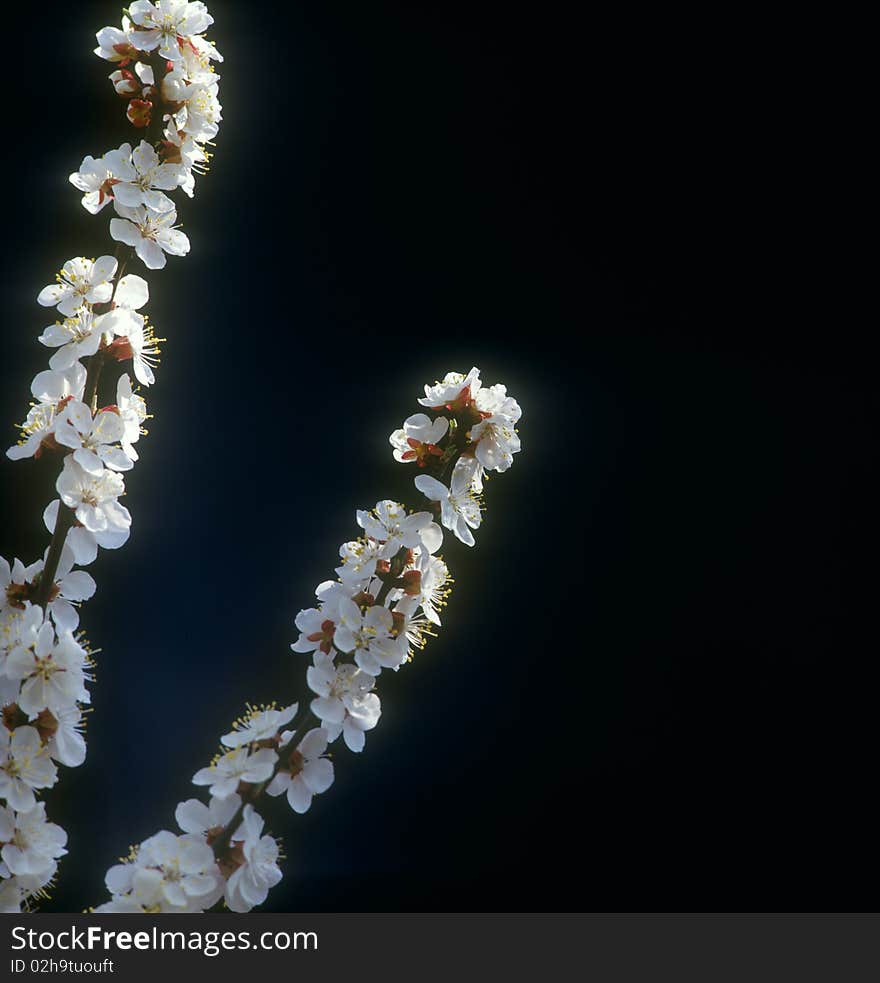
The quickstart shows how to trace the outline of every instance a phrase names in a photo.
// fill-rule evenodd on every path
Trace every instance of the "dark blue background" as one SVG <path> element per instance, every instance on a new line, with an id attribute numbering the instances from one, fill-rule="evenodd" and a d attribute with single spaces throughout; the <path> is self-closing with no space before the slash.
<path id="1" fill-rule="evenodd" d="M 135 528 L 128 546 L 93 565 L 100 589 L 82 617 L 99 657 L 86 767 L 65 774 L 48 807 L 71 837 L 52 908 L 71 911 L 103 900 L 102 872 L 134 842 L 171 823 L 175 803 L 197 792 L 188 782 L 245 702 L 301 698 L 305 661 L 289 652 L 295 614 L 334 566 L 338 544 L 354 535 L 354 508 L 410 493 L 411 472 L 393 466 L 386 435 L 413 410 L 423 382 L 475 363 L 522 401 L 524 453 L 488 487 L 488 514 L 473 554 L 451 542 L 445 551 L 457 581 L 442 635 L 405 673 L 382 678 L 383 720 L 359 759 L 338 747 L 336 784 L 302 819 L 275 807 L 269 826 L 284 837 L 287 875 L 268 903 L 273 910 L 749 908 L 867 906 L 873 903 L 874 649 L 859 639 L 862 613 L 873 600 L 860 567 L 873 381 L 858 323 L 822 280 L 800 174 L 818 109 L 805 89 L 777 105 L 774 63 L 756 54 L 747 72 L 712 29 L 695 50 L 674 21 L 597 17 L 578 23 L 556 12 L 397 5 L 214 4 L 225 120 L 212 172 L 180 208 L 193 253 L 150 275 L 152 319 L 169 343 L 148 403 L 154 416 L 127 488 Z M 52 21 L 8 25 L 6 118 L 1 419 L 20 420 L 45 353 L 34 339 L 48 320 L 33 299 L 65 258 L 110 252 L 106 213 L 88 217 L 66 179 L 85 153 L 97 155 L 130 137 L 100 61 L 90 55 L 94 30 L 116 17 L 112 3 L 39 5 Z M 3 553 L 33 560 L 47 542 L 38 517 L 53 494 L 54 461 L 2 463 Z"/>

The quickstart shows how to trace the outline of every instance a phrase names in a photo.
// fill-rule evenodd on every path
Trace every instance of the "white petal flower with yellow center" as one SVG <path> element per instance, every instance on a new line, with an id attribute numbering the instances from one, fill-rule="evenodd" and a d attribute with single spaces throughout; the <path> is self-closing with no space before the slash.
<path id="1" fill-rule="evenodd" d="M 334 782 L 334 770 L 332 762 L 324 756 L 328 743 L 327 733 L 320 727 L 309 731 L 295 748 L 283 753 L 283 765 L 266 790 L 271 797 L 285 794 L 292 809 L 301 814 L 309 810 L 314 795 L 324 793 Z M 292 732 L 286 732 L 282 737 L 282 745 L 293 738 Z"/>
<path id="2" fill-rule="evenodd" d="M 103 158 L 96 159 L 88 154 L 83 160 L 78 171 L 70 174 L 69 181 L 75 188 L 83 193 L 81 201 L 84 208 L 91 214 L 97 214 L 108 204 L 113 200 L 112 190 L 115 178 L 111 168 Z"/>
<path id="3" fill-rule="evenodd" d="M 480 464 L 487 469 L 503 472 L 511 466 L 514 454 L 520 451 L 520 440 L 515 427 L 521 416 L 521 408 L 514 398 L 507 396 L 506 387 L 501 384 L 479 390 L 476 399 L 476 407 L 483 419 L 472 427 L 469 433 L 469 438 L 475 445 L 475 455 Z"/>
<path id="4" fill-rule="evenodd" d="M 54 627 L 48 621 L 41 627 L 34 646 L 18 646 L 10 652 L 5 665 L 5 675 L 21 683 L 21 690 L 17 702 L 21 710 L 32 720 L 45 708 L 54 713 L 71 707 L 78 703 L 89 703 L 90 697 L 85 685 L 87 653 L 76 641 L 70 632 L 65 632 L 56 640 Z"/>
<path id="5" fill-rule="evenodd" d="M 14 809 L 21 812 L 27 812 L 36 806 L 34 790 L 52 787 L 57 779 L 57 770 L 41 740 L 37 730 L 30 726 L 21 726 L 11 732 L 0 727 L 0 796 Z"/>
<path id="6" fill-rule="evenodd" d="M 125 435 L 125 426 L 119 412 L 114 408 L 101 410 L 93 416 L 88 406 L 78 401 L 71 401 L 67 405 L 55 427 L 55 438 L 58 443 L 74 450 L 73 459 L 90 475 L 100 475 L 105 467 L 118 471 L 125 471 L 132 468 L 133 462 L 118 445 Z"/>
<path id="7" fill-rule="evenodd" d="M 56 306 L 62 315 L 69 317 L 75 314 L 78 309 L 87 304 L 105 303 L 110 300 L 112 289 L 111 281 L 117 271 L 117 260 L 111 256 L 103 256 L 94 261 L 83 257 L 76 257 L 67 261 L 56 276 L 56 283 L 45 287 L 40 292 L 37 299 L 42 306 Z"/>
<path id="8" fill-rule="evenodd" d="M 404 421 L 403 428 L 394 431 L 390 436 L 389 440 L 393 448 L 393 458 L 402 463 L 416 463 L 420 468 L 426 466 L 432 458 L 442 456 L 442 451 L 437 446 L 449 430 L 449 420 L 441 415 L 433 421 L 425 414 L 419 413 L 411 416 Z"/>
<path id="9" fill-rule="evenodd" d="M 234 722 L 232 732 L 221 737 L 221 742 L 225 747 L 236 748 L 275 738 L 283 726 L 291 721 L 296 714 L 299 705 L 293 704 L 280 710 L 274 707 L 254 708 L 249 707 L 245 716 Z"/>
<path id="10" fill-rule="evenodd" d="M 126 455 L 133 461 L 138 461 L 138 455 L 133 445 L 144 431 L 142 425 L 148 417 L 145 400 L 134 392 L 129 376 L 124 373 L 120 377 L 117 383 L 116 404 L 123 426 L 123 436 L 121 440 L 121 446 Z"/>
<path id="11" fill-rule="evenodd" d="M 307 672 L 308 687 L 318 696 L 310 705 L 311 710 L 321 721 L 330 741 L 335 741 L 341 733 L 348 748 L 356 753 L 363 749 L 365 740 L 364 733 L 376 726 L 381 714 L 379 697 L 372 691 L 375 685 L 375 677 L 349 663 L 336 665 L 331 657 L 319 652 L 315 652 L 312 665 Z"/>
<path id="12" fill-rule="evenodd" d="M 408 515 L 404 505 L 390 500 L 378 501 L 374 511 L 357 510 L 356 516 L 358 524 L 370 538 L 382 544 L 378 554 L 379 559 L 390 559 L 402 548 L 413 548 L 421 544 L 421 531 L 432 522 L 431 512 L 419 512 Z"/>
<path id="13" fill-rule="evenodd" d="M 239 782 L 256 783 L 264 781 L 270 777 L 277 760 L 277 755 L 273 750 L 266 748 L 251 753 L 247 747 L 240 747 L 216 757 L 210 766 L 201 769 L 193 776 L 193 784 L 210 786 L 210 794 L 219 798 L 225 798 L 236 792 Z"/>
<path id="14" fill-rule="evenodd" d="M 124 494 L 124 481 L 118 473 L 105 469 L 96 475 L 88 472 L 69 455 L 65 460 L 63 469 L 56 483 L 56 488 L 64 504 L 75 511 L 77 521 L 90 532 L 97 533 L 107 530 L 127 530 L 131 523 L 131 518 L 126 509 L 118 504 L 118 497 Z"/>
<path id="15" fill-rule="evenodd" d="M 214 21 L 204 3 L 181 0 L 158 0 L 154 3 L 147 0 L 135 0 L 128 6 L 128 13 L 134 26 L 130 36 L 139 51 L 152 51 L 158 48 L 161 58 L 174 62 L 182 58 L 179 38 L 186 40 L 192 36 L 204 33 Z"/>
<path id="16" fill-rule="evenodd" d="M 186 234 L 173 227 L 177 220 L 176 210 L 172 209 L 161 214 L 150 213 L 145 207 L 130 208 L 116 204 L 116 210 L 121 217 L 112 219 L 110 223 L 110 234 L 113 239 L 134 247 L 136 253 L 149 269 L 162 269 L 166 264 L 166 253 L 176 256 L 184 256 L 190 251 L 190 244 Z"/>
<path id="17" fill-rule="evenodd" d="M 393 618 L 390 611 L 381 605 L 372 605 L 364 611 L 351 599 L 340 601 L 340 621 L 334 633 L 334 645 L 341 652 L 352 655 L 360 668 L 373 676 L 379 675 L 382 668 L 397 668 L 406 658 L 406 648 L 395 635 Z"/>
<path id="18" fill-rule="evenodd" d="M 44 346 L 59 349 L 50 359 L 49 364 L 52 370 L 60 372 L 72 367 L 78 359 L 93 356 L 100 346 L 103 329 L 103 319 L 109 315 L 96 316 L 88 309 L 82 308 L 73 316 L 46 327 L 38 339 Z"/>
<path id="19" fill-rule="evenodd" d="M 473 546 L 475 541 L 471 530 L 479 528 L 482 518 L 480 500 L 473 487 L 476 462 L 472 459 L 460 458 L 453 471 L 449 489 L 436 479 L 428 475 L 420 475 L 415 478 L 415 487 L 430 500 L 439 502 L 441 509 L 441 521 L 443 526 L 453 532 L 459 540 L 469 546 Z"/>
<path id="20" fill-rule="evenodd" d="M 66 854 L 67 835 L 61 827 L 46 820 L 45 803 L 40 802 L 30 811 L 14 813 L 0 806 L 0 841 L 4 844 L 0 855 L 12 875 L 41 878 L 54 874 L 56 860 Z"/>
<path id="21" fill-rule="evenodd" d="M 153 146 L 144 140 L 133 150 L 127 142 L 118 149 L 109 152 L 103 157 L 112 170 L 117 181 L 112 188 L 117 212 L 120 206 L 135 208 L 142 206 L 155 213 L 164 213 L 174 210 L 174 202 L 163 192 L 173 190 L 179 185 L 182 176 L 180 168 L 174 164 L 161 162 L 159 156 Z"/>
<path id="22" fill-rule="evenodd" d="M 233 835 L 233 841 L 240 843 L 244 863 L 233 872 L 226 884 L 225 897 L 228 907 L 234 912 L 245 913 L 266 900 L 269 889 L 281 880 L 282 874 L 277 865 L 279 854 L 278 845 L 272 836 L 262 835 L 264 819 L 249 804 L 244 807 L 242 824 Z"/>
<path id="23" fill-rule="evenodd" d="M 448 372 L 443 380 L 431 385 L 425 385 L 425 397 L 417 400 L 422 406 L 438 409 L 442 407 L 452 412 L 460 411 L 470 405 L 481 387 L 478 368 L 473 367 L 467 375 L 456 372 Z"/>

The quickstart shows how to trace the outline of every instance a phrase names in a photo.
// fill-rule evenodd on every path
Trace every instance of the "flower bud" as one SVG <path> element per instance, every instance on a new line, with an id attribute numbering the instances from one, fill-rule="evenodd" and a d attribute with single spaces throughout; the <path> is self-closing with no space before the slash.
<path id="1" fill-rule="evenodd" d="M 135 77 L 133 73 L 126 69 L 122 69 L 112 72 L 108 77 L 112 83 L 117 94 L 124 98 L 129 98 L 140 92 L 141 86 L 139 80 Z"/>
<path id="2" fill-rule="evenodd" d="M 151 118 L 152 103 L 141 99 L 132 99 L 129 103 L 126 114 L 129 121 L 137 128 L 145 128 L 150 124 Z"/>

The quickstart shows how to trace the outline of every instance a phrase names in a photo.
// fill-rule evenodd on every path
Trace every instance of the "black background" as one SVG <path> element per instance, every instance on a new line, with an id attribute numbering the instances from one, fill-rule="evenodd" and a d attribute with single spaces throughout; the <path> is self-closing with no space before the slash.
<path id="1" fill-rule="evenodd" d="M 830 128 L 811 74 L 782 64 L 768 24 L 744 53 L 725 25 L 636 16 L 573 18 L 570 12 L 439 6 L 214 2 L 225 120 L 211 173 L 179 208 L 193 253 L 151 274 L 151 318 L 169 342 L 148 404 L 154 416 L 125 500 L 135 517 L 131 542 L 92 566 L 100 591 L 82 614 L 92 644 L 101 647 L 86 766 L 63 774 L 48 809 L 71 835 L 51 909 L 72 911 L 103 900 L 102 872 L 133 843 L 172 823 L 173 808 L 245 702 L 302 698 L 305 658 L 288 652 L 295 614 L 335 565 L 337 544 L 355 535 L 354 509 L 411 492 L 411 473 L 392 462 L 386 436 L 411 411 L 425 381 L 479 364 L 486 382 L 504 381 L 523 406 L 523 454 L 487 487 L 488 513 L 474 552 L 449 541 L 444 551 L 457 582 L 441 635 L 405 673 L 382 677 L 383 719 L 359 758 L 336 745 L 337 784 L 301 818 L 273 807 L 269 827 L 284 837 L 287 875 L 266 906 L 272 910 L 809 908 L 871 906 L 876 872 L 874 643 L 861 634 L 875 593 L 862 552 L 869 530 L 865 476 L 874 465 L 872 365 L 846 294 L 829 287 L 824 257 L 836 250 L 815 227 L 822 179 L 814 159 Z M 110 252 L 106 212 L 91 218 L 65 179 L 81 160 L 132 138 L 93 47 L 93 32 L 117 16 L 112 3 L 44 4 L 7 25 L 6 64 L 1 418 L 24 416 L 30 379 L 48 355 L 33 339 L 50 319 L 33 298 L 67 257 Z M 54 461 L 2 463 L 4 555 L 33 560 L 47 543 L 39 515 L 53 495 Z"/>

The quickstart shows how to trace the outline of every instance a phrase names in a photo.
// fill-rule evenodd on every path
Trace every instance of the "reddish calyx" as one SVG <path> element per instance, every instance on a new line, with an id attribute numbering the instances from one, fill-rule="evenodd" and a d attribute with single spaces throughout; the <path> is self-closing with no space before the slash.
<path id="1" fill-rule="evenodd" d="M 300 750 L 294 749 L 282 759 L 279 770 L 289 773 L 292 778 L 301 773 L 305 764 L 305 760 Z"/>
<path id="2" fill-rule="evenodd" d="M 126 113 L 128 120 L 137 128 L 145 128 L 150 125 L 151 120 L 152 102 L 140 99 L 132 99 L 129 103 Z"/>
<path id="3" fill-rule="evenodd" d="M 215 860 L 223 875 L 227 879 L 239 868 L 247 862 L 243 851 L 244 841 L 236 841 L 229 844 Z M 207 831 L 206 841 L 209 846 L 224 832 L 224 827 L 214 827 Z"/>
<path id="4" fill-rule="evenodd" d="M 411 449 L 404 452 L 401 456 L 403 461 L 415 461 L 418 467 L 423 468 L 428 464 L 431 457 L 437 457 L 442 456 L 443 451 L 434 444 L 421 442 L 412 438 L 407 438 L 407 443 Z"/>
<path id="5" fill-rule="evenodd" d="M 110 345 L 104 349 L 104 354 L 118 361 L 125 361 L 133 357 L 133 351 L 129 340 L 127 336 L 117 337 Z"/>
<path id="6" fill-rule="evenodd" d="M 123 42 L 112 46 L 114 51 L 122 57 L 118 64 L 122 69 L 133 60 L 137 58 L 138 52 L 130 43 Z"/>
<path id="7" fill-rule="evenodd" d="M 409 570 L 404 573 L 401 578 L 401 585 L 406 595 L 411 596 L 418 596 L 421 591 L 421 571 L 417 570 Z"/>
<path id="8" fill-rule="evenodd" d="M 318 648 L 325 654 L 330 654 L 335 628 L 334 622 L 328 619 L 322 622 L 320 631 L 307 635 L 307 639 L 312 642 L 319 642 Z"/>
<path id="9" fill-rule="evenodd" d="M 54 737 L 58 729 L 58 721 L 52 713 L 47 709 L 41 710 L 36 719 L 30 722 L 30 725 L 36 728 L 42 741 L 44 744 Z"/>
<path id="10" fill-rule="evenodd" d="M 27 725 L 28 721 L 27 715 L 22 711 L 16 703 L 12 703 L 2 708 L 2 721 L 7 730 L 12 731 L 21 726 Z"/>

